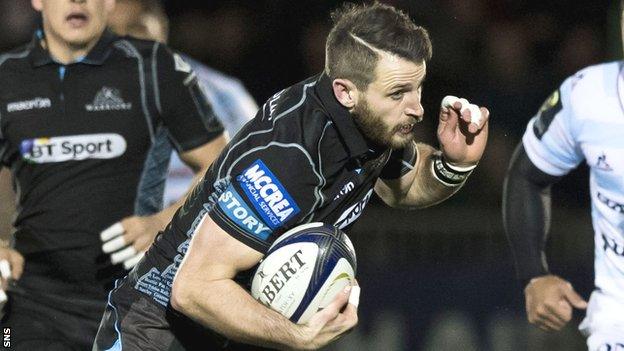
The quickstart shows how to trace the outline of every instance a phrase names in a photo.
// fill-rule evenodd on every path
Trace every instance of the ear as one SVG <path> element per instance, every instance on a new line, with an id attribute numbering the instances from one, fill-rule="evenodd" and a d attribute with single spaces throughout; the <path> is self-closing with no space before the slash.
<path id="1" fill-rule="evenodd" d="M 359 91 L 353 82 L 347 79 L 335 79 L 332 83 L 333 92 L 337 100 L 345 107 L 350 110 L 355 107 L 358 101 L 359 97 Z"/>
<path id="2" fill-rule="evenodd" d="M 31 4 L 34 9 L 39 12 L 41 12 L 43 7 L 42 0 L 31 0 Z"/>

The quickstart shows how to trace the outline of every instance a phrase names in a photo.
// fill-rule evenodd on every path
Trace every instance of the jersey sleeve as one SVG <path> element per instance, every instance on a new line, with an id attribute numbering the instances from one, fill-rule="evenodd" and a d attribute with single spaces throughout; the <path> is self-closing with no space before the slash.
<path id="1" fill-rule="evenodd" d="M 380 179 L 398 179 L 413 169 L 418 157 L 415 143 L 412 142 L 406 147 L 402 149 L 398 149 L 393 151 L 388 161 L 384 167 L 380 175 Z"/>
<path id="2" fill-rule="evenodd" d="M 260 252 L 266 252 L 273 241 L 284 232 L 306 220 L 320 200 L 320 189 L 322 181 L 310 154 L 298 144 L 269 143 L 267 145 L 244 149 L 249 150 L 240 155 L 229 154 L 225 157 L 226 161 L 216 170 L 226 174 L 226 188 L 220 195 L 210 214 L 211 218 L 224 230 L 240 241 Z"/>
<path id="3" fill-rule="evenodd" d="M 179 152 L 193 149 L 211 141 L 223 133 L 223 126 L 215 116 L 213 110 L 198 83 L 197 77 L 189 64 L 177 53 L 173 52 L 161 44 L 156 55 L 157 92 L 156 103 L 162 121 L 169 131 L 169 136 L 173 144 Z"/>
<path id="4" fill-rule="evenodd" d="M 571 95 L 575 85 L 580 77 L 575 76 L 567 79 L 544 103 L 536 115 L 530 121 L 523 137 L 523 144 L 527 154 L 532 163 L 543 172 L 553 176 L 563 176 L 576 167 L 583 159 L 583 155 L 575 137 L 575 129 L 578 125 Z"/>

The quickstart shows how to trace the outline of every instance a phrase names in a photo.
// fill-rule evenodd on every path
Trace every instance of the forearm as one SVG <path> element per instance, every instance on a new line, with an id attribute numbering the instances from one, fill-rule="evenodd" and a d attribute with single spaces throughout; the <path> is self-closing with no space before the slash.
<path id="1" fill-rule="evenodd" d="M 205 167 L 195 174 L 192 180 L 191 185 L 184 195 L 173 204 L 165 208 L 161 211 L 153 215 L 158 222 L 160 226 L 162 231 L 172 219 L 176 212 L 184 203 L 189 195 L 192 191 L 196 184 L 201 181 L 204 175 L 207 171 L 209 167 Z"/>
<path id="2" fill-rule="evenodd" d="M 504 185 L 503 192 L 503 222 L 521 284 L 525 286 L 533 277 L 548 274 L 548 269 L 545 251 L 545 247 L 550 219 L 551 206 L 550 201 L 550 184 L 555 182 L 556 178 L 542 173 L 533 166 L 521 145 L 516 151 L 512 159 Z"/>
<path id="3" fill-rule="evenodd" d="M 233 281 L 229 279 L 206 282 L 197 281 L 183 288 L 189 293 L 177 295 L 184 296 L 181 301 L 171 302 L 177 310 L 199 323 L 235 341 L 266 347 L 282 349 L 301 348 L 303 336 L 301 328 L 276 312 L 269 309 L 252 298 L 250 294 Z"/>
<path id="4" fill-rule="evenodd" d="M 398 180 L 386 180 L 377 184 L 376 188 L 377 192 L 387 205 L 392 207 L 405 208 L 423 208 L 434 205 L 443 201 L 451 196 L 459 190 L 464 183 L 454 184 L 445 184 L 435 177 L 432 168 L 435 154 L 438 152 L 435 148 L 425 144 L 415 144 L 417 149 L 418 157 L 413 169 Z"/>

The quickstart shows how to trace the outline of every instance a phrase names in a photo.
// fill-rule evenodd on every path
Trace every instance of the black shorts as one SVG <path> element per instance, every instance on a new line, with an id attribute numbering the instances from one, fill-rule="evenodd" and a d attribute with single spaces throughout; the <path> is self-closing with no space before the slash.
<path id="1" fill-rule="evenodd" d="M 149 297 L 122 283 L 111 292 L 94 344 L 93 351 L 107 350 L 140 351 L 146 350 L 179 351 L 186 350 L 190 351 L 199 350 L 209 351 L 214 350 L 249 351 L 267 350 L 261 347 L 233 343 L 214 332 L 205 328 L 168 308 L 159 305 Z"/>
<path id="2" fill-rule="evenodd" d="M 90 350 L 98 327 L 97 316 L 102 314 L 103 306 L 102 301 L 78 300 L 59 296 L 47 298 L 45 303 L 31 298 L 26 294 L 10 292 L 8 302 L 5 308 L 5 314 L 1 323 L 1 329 L 10 328 L 10 349 L 28 351 L 37 350 L 48 350 L 52 351 L 63 350 Z M 72 309 L 65 309 L 61 307 L 72 305 Z M 77 312 L 79 306 L 83 308 L 82 312 Z"/>
<path id="3" fill-rule="evenodd" d="M 10 285 L 8 293 L 9 297 L 1 324 L 2 328 L 11 328 L 11 349 L 20 350 L 91 350 L 95 336 L 105 308 L 107 294 L 115 278 L 125 272 L 118 266 L 112 266 L 103 259 L 99 244 L 83 247 L 63 249 L 25 254 L 24 272 L 19 280 Z"/>

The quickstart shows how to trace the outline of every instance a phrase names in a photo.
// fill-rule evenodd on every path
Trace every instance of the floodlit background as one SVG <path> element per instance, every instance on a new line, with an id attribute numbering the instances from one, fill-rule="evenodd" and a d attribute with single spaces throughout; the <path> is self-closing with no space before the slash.
<path id="1" fill-rule="evenodd" d="M 574 1 L 452 0 L 385 1 L 408 11 L 415 21 L 430 30 L 434 51 L 423 93 L 425 120 L 417 129 L 418 139 L 435 145 L 438 107 L 443 95 L 458 95 L 489 108 L 491 112 L 490 141 L 483 160 L 459 194 L 435 208 L 411 212 L 388 209 L 375 198 L 350 233 L 358 255 L 358 278 L 363 290 L 360 308 L 360 326 L 328 350 L 501 350 L 585 350 L 584 340 L 576 328 L 583 314 L 576 314 L 573 324 L 560 333 L 548 334 L 528 325 L 525 320 L 522 289 L 517 282 L 502 226 L 500 205 L 503 179 L 512 150 L 520 140 L 526 124 L 548 95 L 568 76 L 585 66 L 621 58 L 618 1 L 578 0 Z M 195 1 L 170 0 L 164 2 L 171 19 L 171 46 L 240 79 L 260 104 L 276 91 L 320 72 L 323 67 L 325 37 L 331 25 L 328 13 L 341 1 L 311 0 Z M 589 207 L 587 169 L 583 166 L 554 188 L 554 218 L 548 249 L 552 271 L 566 277 L 586 299 L 593 285 L 593 234 L 589 220 Z M 0 49 L 6 50 L 30 39 L 37 17 L 27 0 L 0 0 Z M 8 215 L 0 214 L 0 225 L 8 227 Z M 9 194 L 0 194 L 0 201 L 11 201 Z"/>

